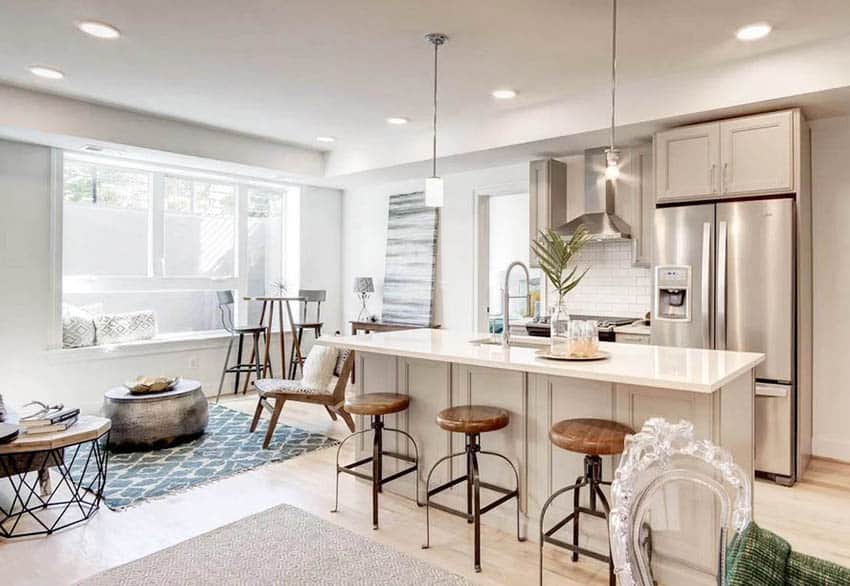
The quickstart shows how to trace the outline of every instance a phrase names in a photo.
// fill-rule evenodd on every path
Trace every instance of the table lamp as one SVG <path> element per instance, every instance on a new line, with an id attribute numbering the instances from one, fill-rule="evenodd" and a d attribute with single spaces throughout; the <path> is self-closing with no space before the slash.
<path id="1" fill-rule="evenodd" d="M 373 279 L 370 277 L 356 277 L 354 280 L 354 292 L 360 297 L 362 306 L 358 317 L 358 321 L 366 321 L 369 317 L 367 307 L 367 301 L 369 297 L 374 291 Z"/>

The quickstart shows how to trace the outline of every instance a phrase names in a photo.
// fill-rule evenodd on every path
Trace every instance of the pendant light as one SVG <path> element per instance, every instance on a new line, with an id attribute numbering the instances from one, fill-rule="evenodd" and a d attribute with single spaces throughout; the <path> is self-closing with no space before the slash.
<path id="1" fill-rule="evenodd" d="M 425 182 L 425 205 L 429 207 L 442 207 L 444 199 L 444 191 L 443 180 L 437 176 L 437 94 L 438 72 L 438 53 L 439 47 L 448 41 L 448 36 L 441 33 L 431 33 L 425 36 L 425 39 L 434 46 L 434 79 L 433 102 L 433 131 L 432 154 L 432 175 Z"/>
<path id="2" fill-rule="evenodd" d="M 616 180 L 619 176 L 620 151 L 615 147 L 615 118 L 616 96 L 616 47 L 617 25 L 617 0 L 612 0 L 612 25 L 611 80 L 611 108 L 610 141 L 609 148 L 605 150 L 606 160 L 606 164 L 605 177 L 609 180 Z"/>

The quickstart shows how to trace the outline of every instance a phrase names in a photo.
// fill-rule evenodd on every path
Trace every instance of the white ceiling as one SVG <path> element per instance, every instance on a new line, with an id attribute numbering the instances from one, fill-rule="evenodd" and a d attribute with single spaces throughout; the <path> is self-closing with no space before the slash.
<path id="1" fill-rule="evenodd" d="M 390 146 L 422 142 L 429 136 L 432 54 L 422 35 L 433 30 L 447 33 L 451 39 L 441 53 L 441 127 L 474 127 L 476 121 L 550 104 L 607 85 L 610 53 L 610 2 L 585 0 L 252 0 L 235 4 L 232 0 L 62 0 L 0 0 L 0 80 L 16 85 L 92 100 L 317 148 L 329 148 L 314 141 L 317 135 L 336 135 L 335 154 L 379 143 Z M 622 83 L 715 67 L 850 35 L 850 1 L 841 0 L 620 0 L 620 69 Z M 78 19 L 98 19 L 114 24 L 124 33 L 118 41 L 101 41 L 82 34 L 73 25 Z M 766 40 L 745 44 L 734 39 L 735 28 L 760 19 L 771 22 L 776 30 Z M 66 79 L 52 82 L 33 77 L 26 69 L 34 63 L 64 70 Z M 521 93 L 515 101 L 495 102 L 488 93 L 498 87 L 512 87 Z M 386 116 L 408 116 L 412 123 L 403 127 L 388 126 Z"/>

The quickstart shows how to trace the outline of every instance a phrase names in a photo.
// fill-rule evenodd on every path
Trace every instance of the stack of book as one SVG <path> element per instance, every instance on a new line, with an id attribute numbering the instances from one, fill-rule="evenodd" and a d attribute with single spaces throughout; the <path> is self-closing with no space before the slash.
<path id="1" fill-rule="evenodd" d="M 78 418 L 80 410 L 77 408 L 69 408 L 56 411 L 52 411 L 45 415 L 41 415 L 30 418 L 21 418 L 18 424 L 22 430 L 29 434 L 37 434 L 63 431 L 75 424 Z"/>

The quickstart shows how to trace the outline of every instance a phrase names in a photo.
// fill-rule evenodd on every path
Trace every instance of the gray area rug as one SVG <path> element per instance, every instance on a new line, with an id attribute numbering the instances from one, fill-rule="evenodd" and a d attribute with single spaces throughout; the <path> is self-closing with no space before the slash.
<path id="1" fill-rule="evenodd" d="M 109 509 L 119 510 L 146 500 L 159 497 L 224 478 L 274 462 L 286 460 L 317 449 L 337 445 L 337 441 L 327 436 L 280 424 L 276 429 L 269 450 L 261 449 L 268 422 L 264 419 L 253 434 L 248 431 L 251 417 L 244 413 L 218 405 L 210 404 L 209 422 L 204 435 L 197 439 L 179 446 L 153 451 L 110 454 L 104 500 Z"/>
<path id="2" fill-rule="evenodd" d="M 281 505 L 188 540 L 174 546 L 84 580 L 80 583 L 88 586 L 119 585 L 159 586 L 169 584 L 191 585 L 202 584 L 264 585 L 269 584 L 328 585 L 469 585 L 465 579 L 334 525 L 297 508 Z"/>

